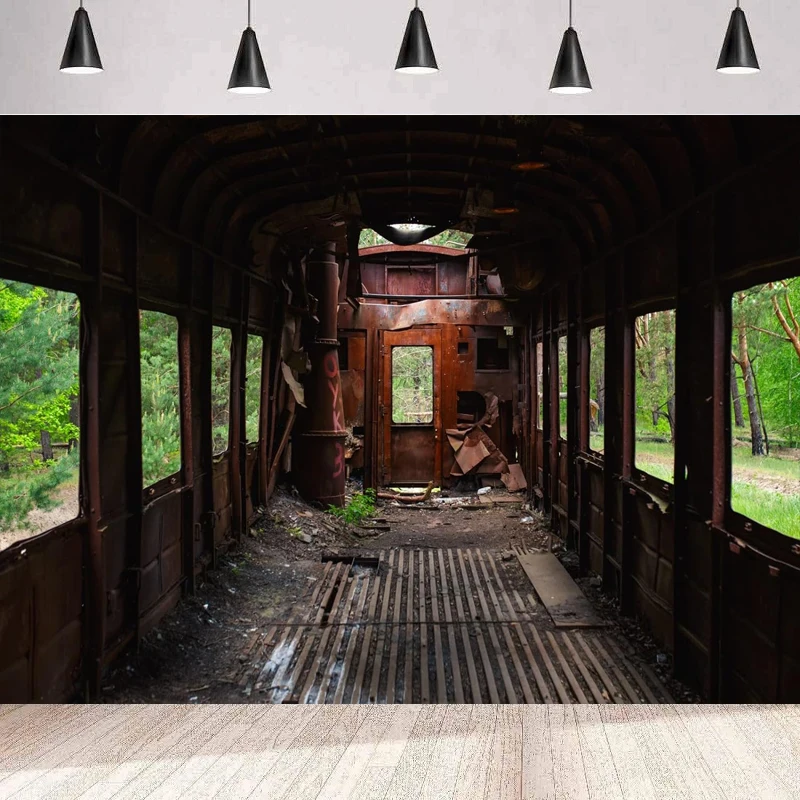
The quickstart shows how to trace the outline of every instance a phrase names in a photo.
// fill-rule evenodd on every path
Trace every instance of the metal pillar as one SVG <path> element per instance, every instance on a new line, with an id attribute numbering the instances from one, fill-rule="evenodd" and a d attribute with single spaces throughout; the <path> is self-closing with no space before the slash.
<path id="1" fill-rule="evenodd" d="M 308 292 L 318 299 L 317 314 L 319 322 L 315 338 L 310 347 L 312 369 L 305 382 L 305 398 L 307 407 L 298 419 L 299 429 L 294 438 L 293 475 L 297 488 L 306 499 L 328 505 L 342 506 L 344 502 L 345 472 L 345 434 L 338 351 L 339 346 L 337 325 L 339 280 L 337 264 L 334 253 L 318 250 L 311 253 L 306 263 Z"/>

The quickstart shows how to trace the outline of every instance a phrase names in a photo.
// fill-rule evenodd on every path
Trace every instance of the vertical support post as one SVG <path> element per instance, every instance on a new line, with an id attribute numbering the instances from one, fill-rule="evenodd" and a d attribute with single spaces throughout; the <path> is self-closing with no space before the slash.
<path id="1" fill-rule="evenodd" d="M 556 328 L 559 321 L 559 296 L 556 290 L 550 292 L 550 313 L 547 346 L 549 354 L 549 372 L 548 412 L 550 427 L 550 444 L 549 455 L 550 477 L 550 499 L 551 523 L 557 524 L 559 535 L 563 535 L 560 516 L 555 508 L 562 509 L 559 490 L 561 437 L 560 432 L 560 415 L 559 378 L 560 372 L 558 346 L 558 336 L 556 332 Z"/>
<path id="2" fill-rule="evenodd" d="M 581 452 L 588 452 L 590 448 L 590 361 L 589 330 L 584 321 L 583 314 L 583 273 L 581 273 L 576 327 L 578 340 L 577 347 L 579 354 L 578 381 L 579 423 L 579 445 L 576 449 L 576 456 Z M 589 512 L 590 492 L 588 466 L 586 460 L 581 460 L 580 466 L 577 470 L 579 480 L 578 517 L 579 549 L 578 549 L 580 574 L 585 575 L 589 569 Z"/>
<path id="3" fill-rule="evenodd" d="M 86 254 L 87 267 L 94 277 L 93 285 L 83 300 L 82 313 L 82 337 L 81 348 L 83 355 L 80 366 L 84 385 L 82 416 L 85 435 L 81 437 L 81 484 L 88 531 L 88 600 L 87 604 L 88 650 L 85 662 L 86 700 L 96 699 L 100 693 L 105 642 L 106 599 L 103 536 L 101 525 L 100 449 L 101 443 L 99 418 L 100 410 L 99 374 L 100 348 L 99 320 L 102 306 L 102 247 L 101 238 L 102 216 L 102 202 L 99 195 L 93 195 L 94 204 L 87 215 Z"/>
<path id="4" fill-rule="evenodd" d="M 621 295 L 622 371 L 623 400 L 622 405 L 622 481 L 629 481 L 633 473 L 635 438 L 635 348 L 632 321 L 627 302 L 627 273 L 629 266 L 627 256 L 621 267 L 622 290 Z M 633 538 L 633 530 L 630 521 L 631 494 L 623 484 L 621 496 L 620 589 L 620 609 L 623 614 L 629 615 L 633 614 L 633 572 L 631 539 Z"/>
<path id="5" fill-rule="evenodd" d="M 378 334 L 373 329 L 368 329 L 365 334 L 365 404 L 364 449 L 365 453 L 364 474 L 365 488 L 372 488 L 377 489 L 381 482 L 380 478 L 377 474 L 377 467 L 379 462 L 376 451 L 376 435 L 377 416 L 376 409 L 377 375 L 375 367 L 375 339 Z"/>
<path id="6" fill-rule="evenodd" d="M 261 504 L 265 504 L 268 499 L 269 470 L 270 408 L 271 390 L 270 386 L 271 366 L 273 347 L 273 328 L 275 316 L 275 302 L 273 301 L 270 312 L 270 319 L 262 350 L 260 381 L 260 398 L 258 460 L 258 484 L 259 488 L 258 499 Z"/>
<path id="7" fill-rule="evenodd" d="M 579 339 L 580 329 L 578 292 L 573 281 L 567 284 L 567 400 L 567 509 L 569 537 L 579 553 L 583 545 L 578 510 L 579 475 L 578 468 L 578 455 L 580 451 L 580 422 L 582 410 L 580 403 L 580 359 Z"/>
<path id="8" fill-rule="evenodd" d="M 247 481 L 246 458 L 247 457 L 245 413 L 246 352 L 248 329 L 250 277 L 241 274 L 237 282 L 239 289 L 239 322 L 232 332 L 232 342 L 233 350 L 231 368 L 231 480 L 233 507 L 233 519 L 234 535 L 240 539 L 246 528 L 246 509 Z"/>
<path id="9" fill-rule="evenodd" d="M 181 399 L 180 415 L 181 429 L 182 480 L 183 487 L 182 506 L 184 524 L 182 530 L 182 545 L 184 588 L 184 594 L 193 595 L 195 591 L 194 550 L 194 466 L 191 361 L 191 335 L 189 319 L 185 313 L 179 320 L 178 337 L 180 393 Z"/>
<path id="10" fill-rule="evenodd" d="M 623 258 L 617 257 L 607 260 L 605 267 L 605 364 L 606 408 L 604 432 L 604 465 L 603 474 L 604 484 L 603 583 L 604 591 L 618 593 L 620 589 L 620 567 L 619 554 L 621 550 L 622 502 L 621 484 L 623 455 L 623 346 L 624 330 L 623 291 Z"/>
<path id="11" fill-rule="evenodd" d="M 551 322 L 551 295 L 542 298 L 542 390 L 541 400 L 542 408 L 542 475 L 543 509 L 544 513 L 550 513 L 552 500 L 552 484 L 551 479 L 553 459 L 551 457 L 553 446 L 551 404 L 551 383 L 552 379 L 551 338 L 550 330 Z"/>
<path id="12" fill-rule="evenodd" d="M 308 500 L 320 502 L 325 505 L 344 505 L 345 469 L 344 451 L 345 433 L 338 353 L 338 266 L 334 253 L 320 249 L 312 252 L 307 261 L 307 279 L 309 292 L 318 298 L 318 310 L 319 326 L 311 348 L 312 371 L 305 385 L 307 407 L 298 419 L 300 424 L 295 436 L 295 446 L 298 452 L 297 464 L 303 464 L 305 468 L 296 472 L 294 477 L 298 489 Z"/>

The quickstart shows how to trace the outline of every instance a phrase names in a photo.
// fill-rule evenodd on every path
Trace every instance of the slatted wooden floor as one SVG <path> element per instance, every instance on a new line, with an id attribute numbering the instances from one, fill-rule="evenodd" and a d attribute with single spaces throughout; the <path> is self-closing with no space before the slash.
<path id="1" fill-rule="evenodd" d="M 405 800 L 438 798 L 442 800 L 657 800 L 664 798 L 715 800 L 792 800 L 800 784 L 800 714 L 795 706 L 526 706 L 520 705 L 340 706 L 304 707 L 232 704 L 191 706 L 0 706 L 0 800 L 176 800 L 242 800 Z"/>
<path id="2" fill-rule="evenodd" d="M 510 588 L 508 570 L 520 569 L 517 561 L 499 562 L 491 553 L 475 549 L 398 549 L 380 553 L 378 568 L 371 570 L 347 563 L 328 563 L 310 595 L 298 604 L 288 622 L 268 625 L 254 636 L 245 665 L 235 677 L 246 697 L 274 703 L 653 703 L 673 701 L 668 692 L 647 665 L 635 665 L 616 640 L 603 629 L 555 631 L 533 593 Z"/>

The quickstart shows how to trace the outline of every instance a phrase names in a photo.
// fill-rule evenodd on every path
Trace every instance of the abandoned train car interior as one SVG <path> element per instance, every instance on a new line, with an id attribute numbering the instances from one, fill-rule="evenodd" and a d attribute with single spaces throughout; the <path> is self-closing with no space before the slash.
<path id="1" fill-rule="evenodd" d="M 229 588 L 226 602 L 249 602 L 225 677 L 233 698 L 296 702 L 657 702 L 677 686 L 705 701 L 800 701 L 800 121 L 782 117 L 5 117 L 0 128 L 0 703 L 115 699 L 108 677 L 188 607 L 210 629 L 217 611 L 199 596 L 256 539 L 279 503 L 295 509 L 280 546 L 306 548 L 307 579 L 275 567 L 274 592 L 293 587 L 292 611 L 260 608 L 246 588 Z M 611 629 L 610 617 L 649 636 L 659 663 L 638 657 Z M 347 529 L 364 537 L 318 547 L 313 541 Z M 570 598 L 561 608 L 538 588 L 542 579 Z M 358 503 L 372 507 L 362 526 Z"/>

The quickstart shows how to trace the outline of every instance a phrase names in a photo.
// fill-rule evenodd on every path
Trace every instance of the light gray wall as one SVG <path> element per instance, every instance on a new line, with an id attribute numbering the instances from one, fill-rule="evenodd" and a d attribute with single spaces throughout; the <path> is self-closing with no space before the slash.
<path id="1" fill-rule="evenodd" d="M 393 67 L 412 0 L 254 0 L 254 22 L 274 92 L 260 96 L 231 96 L 225 89 L 246 16 L 246 0 L 85 0 L 106 72 L 93 76 L 61 75 L 58 68 L 77 0 L 0 0 L 0 113 L 261 114 L 640 114 L 795 113 L 800 111 L 800 55 L 796 43 L 800 22 L 800 3 L 787 0 L 742 0 L 762 68 L 760 75 L 720 76 L 714 69 L 734 0 L 575 0 L 574 18 L 595 91 L 584 96 L 555 96 L 546 91 L 566 21 L 567 0 L 421 0 L 441 71 L 431 76 L 396 75 Z"/>

